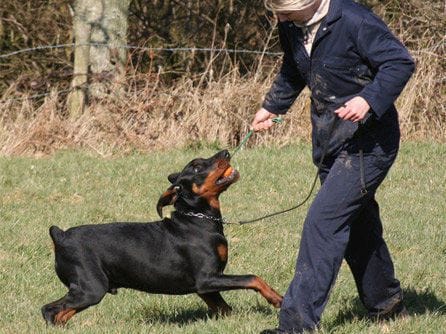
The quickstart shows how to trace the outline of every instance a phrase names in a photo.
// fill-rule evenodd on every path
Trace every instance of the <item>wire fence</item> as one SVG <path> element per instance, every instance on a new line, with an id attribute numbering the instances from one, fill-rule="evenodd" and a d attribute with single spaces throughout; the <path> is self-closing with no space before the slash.
<path id="1" fill-rule="evenodd" d="M 81 43 L 79 44 L 73 43 L 67 44 L 43 45 L 30 48 L 26 48 L 3 54 L 0 54 L 0 60 L 30 52 L 51 50 L 56 49 L 81 47 L 86 46 L 111 48 L 112 49 L 121 48 L 129 50 L 147 51 L 156 52 L 192 52 L 190 53 L 199 52 L 221 53 L 234 54 L 251 54 L 265 56 L 281 56 L 283 52 L 273 52 L 265 50 L 230 49 L 226 48 L 207 48 L 185 47 L 168 48 L 160 47 L 144 47 L 132 45 L 113 45 L 102 43 Z M 65 95 L 74 90 L 79 89 L 80 87 L 73 87 L 69 89 L 59 90 L 56 92 L 49 91 L 45 93 L 36 94 L 24 97 L 16 97 L 4 99 L 0 99 L 1 102 L 14 102 L 42 98 L 50 95 L 54 93 L 58 95 Z M 86 89 L 90 86 L 84 84 L 81 88 Z"/>
<path id="2" fill-rule="evenodd" d="M 73 43 L 67 44 L 43 45 L 30 48 L 26 48 L 3 54 L 0 54 L 0 59 L 4 59 L 22 54 L 31 52 L 65 48 L 72 48 L 86 46 L 101 47 L 105 47 L 113 49 L 120 48 L 131 50 L 159 52 L 192 52 L 190 53 L 199 52 L 225 53 L 230 54 L 251 54 L 263 56 L 277 57 L 282 55 L 282 52 L 273 52 L 265 50 L 232 49 L 224 48 L 207 48 L 185 47 L 168 48 L 160 47 L 144 47 L 132 45 L 113 45 L 102 43 L 83 43 L 79 44 Z M 36 99 L 48 96 L 54 93 L 54 92 L 49 91 L 45 93 L 36 94 L 24 97 L 16 97 L 4 99 L 0 99 L 1 102 L 22 101 L 32 99 Z M 432 54 L 444 44 L 440 43 L 440 42 L 424 50 L 413 51 L 413 53 L 427 53 Z M 73 87 L 69 89 L 59 90 L 58 89 L 57 94 L 67 94 L 74 90 L 79 89 L 79 87 Z M 446 79 L 446 77 L 442 77 L 437 81 L 444 83 Z M 88 88 L 88 86 L 83 85 L 82 88 Z"/>
<path id="3" fill-rule="evenodd" d="M 88 46 L 100 47 L 117 48 L 145 51 L 154 51 L 177 52 L 221 52 L 235 54 L 253 54 L 271 56 L 278 56 L 282 55 L 282 52 L 272 52 L 264 50 L 231 49 L 223 48 L 206 48 L 184 47 L 169 48 L 157 47 L 145 47 L 130 45 L 113 45 L 101 43 L 83 43 L 79 44 L 72 43 L 68 44 L 46 45 L 29 48 L 22 49 L 8 53 L 0 55 L 0 59 L 6 58 L 24 53 L 44 50 L 75 47 Z"/>

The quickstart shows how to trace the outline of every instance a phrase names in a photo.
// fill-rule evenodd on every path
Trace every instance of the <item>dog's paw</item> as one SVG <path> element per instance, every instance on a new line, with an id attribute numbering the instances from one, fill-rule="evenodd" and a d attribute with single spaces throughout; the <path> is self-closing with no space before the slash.
<path id="1" fill-rule="evenodd" d="M 280 295 L 276 293 L 275 295 L 271 296 L 270 300 L 268 301 L 276 308 L 280 308 L 283 300 L 283 297 Z"/>

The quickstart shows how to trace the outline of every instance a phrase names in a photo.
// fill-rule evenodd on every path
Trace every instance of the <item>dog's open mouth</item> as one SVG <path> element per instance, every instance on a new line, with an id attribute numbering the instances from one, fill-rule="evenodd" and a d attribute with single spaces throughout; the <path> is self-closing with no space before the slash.
<path id="1" fill-rule="evenodd" d="M 229 166 L 219 178 L 217 179 L 216 184 L 219 185 L 229 184 L 234 182 L 238 180 L 239 176 L 239 172 L 235 169 L 230 166 Z"/>

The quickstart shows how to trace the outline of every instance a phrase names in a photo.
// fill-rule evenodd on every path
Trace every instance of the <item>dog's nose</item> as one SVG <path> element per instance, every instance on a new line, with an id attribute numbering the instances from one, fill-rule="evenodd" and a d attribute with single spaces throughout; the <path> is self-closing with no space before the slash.
<path id="1" fill-rule="evenodd" d="M 230 154 L 228 150 L 224 150 L 223 149 L 222 154 L 224 158 L 229 160 L 231 158 Z"/>
<path id="2" fill-rule="evenodd" d="M 231 156 L 228 150 L 223 150 L 218 152 L 210 159 L 223 160 L 229 161 L 231 157 Z"/>

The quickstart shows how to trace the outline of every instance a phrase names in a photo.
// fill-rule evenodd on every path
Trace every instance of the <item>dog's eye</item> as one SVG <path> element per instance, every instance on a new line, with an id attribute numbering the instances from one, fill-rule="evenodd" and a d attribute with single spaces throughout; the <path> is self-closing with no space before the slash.
<path id="1" fill-rule="evenodd" d="M 199 166 L 195 166 L 193 170 L 194 170 L 194 173 L 199 173 L 201 169 L 200 168 Z"/>

